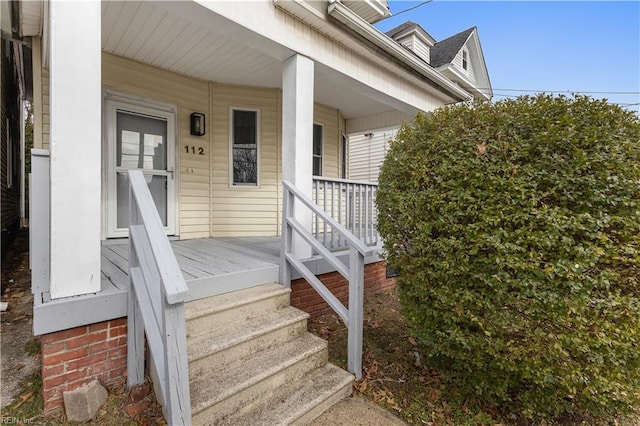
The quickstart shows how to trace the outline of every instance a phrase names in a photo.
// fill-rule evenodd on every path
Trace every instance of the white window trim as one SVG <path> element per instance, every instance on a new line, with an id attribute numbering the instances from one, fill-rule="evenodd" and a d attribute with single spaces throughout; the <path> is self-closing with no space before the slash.
<path id="1" fill-rule="evenodd" d="M 229 188 L 242 189 L 260 189 L 261 185 L 261 160 L 261 109 L 253 107 L 241 107 L 231 106 L 229 109 L 229 118 L 228 116 L 229 127 Z M 242 183 L 234 184 L 233 155 L 233 141 L 234 134 L 233 111 L 241 111 L 256 112 L 256 170 L 257 176 L 255 184 L 249 183 Z"/>
<path id="2" fill-rule="evenodd" d="M 348 154 L 349 150 L 349 138 L 344 132 L 340 132 L 340 137 L 339 144 L 340 142 L 339 156 L 340 154 L 339 169 L 340 167 L 339 174 L 340 178 L 344 179 L 348 179 L 349 173 L 349 158 Z M 342 174 L 344 168 L 344 177 Z"/>
<path id="3" fill-rule="evenodd" d="M 465 47 L 463 47 L 461 55 L 462 55 L 461 59 L 461 63 L 462 69 L 466 72 L 470 71 L 469 70 L 469 66 L 470 58 L 469 49 Z M 465 68 L 465 61 L 467 66 Z"/>
<path id="4" fill-rule="evenodd" d="M 321 127 L 322 128 L 321 153 L 321 168 L 319 177 L 325 176 L 325 160 L 324 162 L 325 156 L 325 126 L 323 123 L 317 122 L 313 122 L 313 125 L 317 125 Z M 313 157 L 314 159 L 315 155 L 313 152 L 313 145 L 312 148 L 312 175 L 315 176 L 317 175 L 313 175 Z M 313 133 L 312 134 L 312 145 L 313 143 Z M 313 132 L 313 128 L 312 131 Z"/>
<path id="5" fill-rule="evenodd" d="M 111 173 L 112 167 L 115 171 L 115 154 L 114 150 L 115 144 L 116 112 L 119 109 L 127 110 L 137 114 L 167 118 L 167 138 L 173 137 L 173 145 L 168 141 L 167 160 L 173 159 L 173 206 L 167 204 L 167 225 L 165 231 L 169 235 L 179 236 L 180 225 L 179 220 L 179 157 L 178 153 L 179 139 L 179 125 L 177 121 L 179 114 L 177 106 L 175 105 L 109 89 L 103 89 L 103 168 L 107 172 L 103 173 L 103 233 L 102 238 L 115 238 L 128 236 L 127 230 L 117 228 L 114 212 L 109 203 L 114 201 L 109 199 L 115 189 L 115 173 Z M 168 204 L 170 199 L 168 195 Z"/>

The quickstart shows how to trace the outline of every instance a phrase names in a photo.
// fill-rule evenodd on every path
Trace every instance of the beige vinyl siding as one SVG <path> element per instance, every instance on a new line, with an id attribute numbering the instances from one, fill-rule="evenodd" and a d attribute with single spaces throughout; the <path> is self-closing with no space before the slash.
<path id="1" fill-rule="evenodd" d="M 178 183 L 176 189 L 178 200 L 177 223 L 181 239 L 230 236 L 274 236 L 280 233 L 281 186 L 282 173 L 281 154 L 281 90 L 274 88 L 261 88 L 230 85 L 198 80 L 104 52 L 102 58 L 102 80 L 104 88 L 177 106 L 177 131 L 176 152 L 178 157 L 176 166 Z M 230 142 L 230 113 L 232 108 L 259 110 L 259 138 L 258 142 L 259 170 L 258 186 L 233 186 L 231 177 Z M 347 123 L 338 110 L 317 103 L 314 107 L 314 122 L 322 124 L 324 131 L 323 174 L 328 177 L 340 177 L 340 140 Z M 43 145 L 48 148 L 48 72 L 42 69 L 42 96 L 43 100 L 42 131 Z M 190 136 L 190 116 L 191 112 L 203 112 L 206 117 L 206 136 Z M 185 146 L 195 146 L 196 154 L 186 153 Z M 198 148 L 203 148 L 205 155 L 197 155 Z"/>
<path id="2" fill-rule="evenodd" d="M 50 93 L 49 70 L 42 66 L 41 38 L 34 37 L 32 41 L 33 84 L 34 109 L 33 126 L 34 148 L 49 150 L 50 120 L 50 100 L 49 95 Z"/>
<path id="3" fill-rule="evenodd" d="M 211 91 L 212 162 L 211 167 L 211 235 L 215 237 L 228 236 L 276 236 L 279 231 L 279 183 L 281 179 L 280 146 L 280 134 L 279 91 L 275 89 L 254 88 L 210 83 Z M 258 186 L 232 185 L 232 177 L 230 152 L 231 144 L 230 125 L 232 108 L 258 110 Z"/>
<path id="4" fill-rule="evenodd" d="M 378 130 L 366 135 L 361 134 L 349 135 L 349 179 L 377 182 L 381 166 L 384 161 L 389 145 L 389 141 L 397 134 L 397 129 L 388 129 L 384 130 Z"/>
<path id="5" fill-rule="evenodd" d="M 340 167 L 340 141 L 341 135 L 344 131 L 345 124 L 343 119 L 338 110 L 319 104 L 314 104 L 314 123 L 323 125 L 323 155 L 322 168 L 323 176 L 336 178 L 339 177 Z"/>
<path id="6" fill-rule="evenodd" d="M 211 130 L 209 104 L 209 86 L 207 82 L 187 77 L 144 64 L 113 55 L 102 53 L 102 76 L 103 86 L 117 91 L 171 104 L 177 106 L 177 137 L 176 144 L 177 162 L 176 167 L 178 182 L 176 186 L 178 201 L 178 228 L 181 239 L 208 237 L 210 218 L 210 140 Z M 193 111 L 205 113 L 207 120 L 207 132 L 205 136 L 190 136 L 190 115 Z M 194 146 L 197 154 L 187 153 L 184 146 Z M 203 148 L 205 155 L 197 155 L 198 148 Z"/>

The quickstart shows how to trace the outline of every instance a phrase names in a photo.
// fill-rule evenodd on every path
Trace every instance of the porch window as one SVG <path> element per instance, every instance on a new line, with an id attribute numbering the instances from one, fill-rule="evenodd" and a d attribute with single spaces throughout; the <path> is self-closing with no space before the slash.
<path id="1" fill-rule="evenodd" d="M 233 179 L 233 185 L 253 185 L 257 186 L 258 182 L 258 111 L 254 110 L 244 110 L 234 109 L 232 112 L 232 157 Z"/>
<path id="2" fill-rule="evenodd" d="M 323 126 L 319 124 L 314 124 L 313 127 L 313 176 L 322 176 L 322 163 L 323 141 Z"/>

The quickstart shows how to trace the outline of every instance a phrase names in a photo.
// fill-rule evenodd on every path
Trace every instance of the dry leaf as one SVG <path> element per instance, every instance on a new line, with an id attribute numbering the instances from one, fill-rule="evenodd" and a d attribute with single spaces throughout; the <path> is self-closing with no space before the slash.
<path id="1" fill-rule="evenodd" d="M 482 143 L 476 144 L 476 148 L 477 150 L 476 154 L 477 156 L 481 156 L 485 154 L 487 150 L 487 143 L 483 141 Z"/>

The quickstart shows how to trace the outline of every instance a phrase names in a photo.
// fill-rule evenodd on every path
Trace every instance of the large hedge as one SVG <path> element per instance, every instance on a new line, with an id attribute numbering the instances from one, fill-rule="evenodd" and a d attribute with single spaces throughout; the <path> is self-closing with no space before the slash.
<path id="1" fill-rule="evenodd" d="M 429 359 L 462 390 L 530 417 L 553 417 L 569 413 L 616 414 L 638 407 L 640 387 L 640 125 L 637 115 L 605 102 L 581 96 L 571 97 L 541 95 L 497 102 L 448 107 L 427 115 L 419 115 L 412 124 L 404 126 L 393 143 L 381 171 L 377 201 L 380 212 L 379 226 L 390 266 L 400 270 L 399 287 L 404 310 Z"/>

